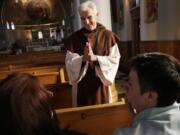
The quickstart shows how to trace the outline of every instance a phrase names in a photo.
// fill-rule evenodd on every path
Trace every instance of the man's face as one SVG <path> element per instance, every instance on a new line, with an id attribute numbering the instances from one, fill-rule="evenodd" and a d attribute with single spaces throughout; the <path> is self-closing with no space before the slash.
<path id="1" fill-rule="evenodd" d="M 140 89 L 141 89 L 140 86 L 137 74 L 135 70 L 131 69 L 128 80 L 127 85 L 126 83 L 125 88 L 127 99 L 127 101 L 130 106 L 130 110 L 135 114 L 140 112 L 147 108 L 148 108 L 148 102 L 146 101 L 148 101 L 147 97 L 148 99 L 147 93 L 141 94 Z"/>
<path id="2" fill-rule="evenodd" d="M 86 29 L 91 31 L 95 29 L 96 29 L 97 23 L 97 14 L 95 14 L 90 8 L 89 10 L 83 11 L 81 11 L 80 15 L 82 24 Z"/>

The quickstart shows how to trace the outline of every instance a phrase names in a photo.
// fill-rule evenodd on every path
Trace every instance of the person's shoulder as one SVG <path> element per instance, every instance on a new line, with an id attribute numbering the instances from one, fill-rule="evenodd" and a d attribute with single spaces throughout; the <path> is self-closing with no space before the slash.
<path id="1" fill-rule="evenodd" d="M 81 36 L 83 29 L 79 29 L 81 30 L 78 30 L 74 32 L 68 37 L 67 36 L 67 40 L 71 40 L 79 37 L 80 34 Z"/>
<path id="2" fill-rule="evenodd" d="M 103 24 L 99 23 L 97 23 L 97 30 L 100 31 L 105 32 L 111 34 L 113 33 L 111 30 L 106 28 Z"/>
<path id="3" fill-rule="evenodd" d="M 113 37 L 119 38 L 117 34 L 111 30 L 106 28 L 101 30 L 103 31 L 102 32 L 108 36 Z"/>
<path id="4" fill-rule="evenodd" d="M 106 29 L 106 32 L 105 30 L 104 35 L 106 35 L 106 37 L 112 39 L 113 42 L 115 43 L 119 43 L 120 41 L 120 39 L 118 35 L 110 30 Z"/>
<path id="5" fill-rule="evenodd" d="M 110 35 L 118 37 L 118 35 L 114 32 L 112 30 L 106 29 L 106 33 L 108 33 Z"/>
<path id="6" fill-rule="evenodd" d="M 134 134 L 134 129 L 132 128 L 118 128 L 114 130 L 112 135 L 134 135 L 133 132 Z"/>
<path id="7" fill-rule="evenodd" d="M 106 32 L 109 36 L 114 37 L 118 37 L 118 35 L 112 31 L 107 29 L 106 28 Z"/>
<path id="8" fill-rule="evenodd" d="M 152 128 L 151 125 L 148 121 L 148 124 L 146 120 L 146 122 L 142 122 L 132 126 L 132 127 L 123 128 L 119 128 L 114 131 L 113 134 L 114 135 L 157 135 L 156 131 L 159 132 L 154 126 Z"/>
<path id="9" fill-rule="evenodd" d="M 68 47 L 75 44 L 73 43 L 79 42 L 79 39 L 82 39 L 80 38 L 82 34 L 82 29 L 81 29 L 79 30 L 78 30 L 74 32 L 70 35 L 64 39 L 64 44 L 66 48 L 70 48 Z"/>

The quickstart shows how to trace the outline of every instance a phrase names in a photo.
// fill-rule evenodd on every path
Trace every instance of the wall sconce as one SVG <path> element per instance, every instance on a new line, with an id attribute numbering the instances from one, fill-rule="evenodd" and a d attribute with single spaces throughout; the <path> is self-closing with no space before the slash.
<path id="1" fill-rule="evenodd" d="M 8 22 L 6 22 L 6 28 L 9 29 L 10 29 L 10 26 Z"/>
<path id="2" fill-rule="evenodd" d="M 38 34 L 38 39 L 43 39 L 43 35 L 42 31 L 39 31 Z"/>
<path id="3" fill-rule="evenodd" d="M 63 18 L 62 22 L 62 26 L 65 26 L 65 20 Z"/>
<path id="4" fill-rule="evenodd" d="M 15 26 L 13 22 L 12 22 L 9 24 L 8 20 L 6 23 L 6 29 L 10 30 L 8 29 L 10 29 L 14 30 L 15 28 Z"/>
<path id="5" fill-rule="evenodd" d="M 60 32 L 61 38 L 64 38 L 64 33 L 63 29 L 60 29 Z"/>
<path id="6" fill-rule="evenodd" d="M 13 22 L 11 22 L 11 29 L 14 30 L 15 28 L 15 26 Z"/>

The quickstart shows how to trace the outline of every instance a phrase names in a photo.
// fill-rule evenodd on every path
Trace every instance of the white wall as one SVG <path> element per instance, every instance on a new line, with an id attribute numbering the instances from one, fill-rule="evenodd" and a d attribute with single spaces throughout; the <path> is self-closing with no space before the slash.
<path id="1" fill-rule="evenodd" d="M 157 21 L 153 23 L 145 23 L 145 16 L 146 12 L 145 7 L 145 0 L 141 0 L 140 3 L 140 37 L 142 41 L 151 40 L 157 40 Z"/>
<path id="2" fill-rule="evenodd" d="M 140 4 L 141 8 L 140 14 L 141 18 L 141 26 L 140 30 L 141 36 L 141 41 L 145 41 L 160 40 L 176 40 L 180 39 L 180 17 L 179 13 L 180 7 L 180 0 L 158 0 L 158 20 L 152 23 L 145 23 L 145 1 L 143 0 L 141 0 Z"/>
<path id="3" fill-rule="evenodd" d="M 179 21 L 178 21 L 180 17 L 178 10 L 179 7 L 180 9 L 180 5 L 178 5 L 179 0 L 160 0 L 159 10 L 158 31 L 159 35 L 158 33 L 158 39 L 161 40 L 177 40 L 178 38 L 178 31 Z"/>
<path id="4" fill-rule="evenodd" d="M 111 19 L 110 3 L 110 0 L 102 0 L 104 1 L 100 0 L 91 0 L 94 1 L 96 3 L 99 14 L 98 21 L 99 22 L 104 25 L 107 29 L 112 30 Z"/>

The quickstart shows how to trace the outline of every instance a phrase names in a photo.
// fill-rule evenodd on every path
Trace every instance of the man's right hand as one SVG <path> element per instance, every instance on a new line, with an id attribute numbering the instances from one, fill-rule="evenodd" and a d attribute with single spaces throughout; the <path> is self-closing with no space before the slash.
<path id="1" fill-rule="evenodd" d="M 91 46 L 89 42 L 86 42 L 86 47 L 85 45 L 84 51 L 83 62 L 90 61 L 88 62 L 96 61 L 97 60 L 96 55 L 95 56 L 92 50 Z"/>

